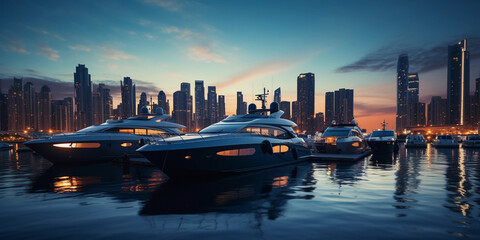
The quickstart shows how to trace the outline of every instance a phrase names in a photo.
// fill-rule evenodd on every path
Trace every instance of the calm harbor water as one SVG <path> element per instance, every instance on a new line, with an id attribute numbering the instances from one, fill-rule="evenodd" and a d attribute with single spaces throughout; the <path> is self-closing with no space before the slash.
<path id="1" fill-rule="evenodd" d="M 0 239 L 135 239 L 151 237 L 170 239 L 387 239 L 480 239 L 480 149 L 406 149 L 401 145 L 399 153 L 394 156 L 374 156 L 352 163 L 311 162 L 213 180 L 167 181 L 162 172 L 152 167 L 119 165 L 115 163 L 65 167 L 53 166 L 46 160 L 30 152 L 16 153 L 12 150 L 0 152 Z"/>

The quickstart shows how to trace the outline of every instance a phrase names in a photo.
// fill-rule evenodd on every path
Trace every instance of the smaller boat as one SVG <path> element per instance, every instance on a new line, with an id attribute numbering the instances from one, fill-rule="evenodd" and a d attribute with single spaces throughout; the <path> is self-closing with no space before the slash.
<path id="1" fill-rule="evenodd" d="M 395 151 L 398 151 L 398 147 L 397 138 L 395 133 L 394 130 L 388 129 L 386 129 L 386 125 L 387 125 L 384 120 L 382 124 L 383 129 L 374 130 L 370 136 L 367 140 L 368 144 L 372 150 L 373 153 L 391 153 Z"/>
<path id="2" fill-rule="evenodd" d="M 456 138 L 451 135 L 439 135 L 433 140 L 432 145 L 436 148 L 458 148 L 459 146 L 459 144 Z"/>
<path id="3" fill-rule="evenodd" d="M 13 146 L 7 143 L 1 142 L 0 143 L 0 151 L 5 150 L 9 150 L 13 148 Z"/>
<path id="4" fill-rule="evenodd" d="M 480 135 L 468 135 L 464 141 L 463 140 L 462 147 L 467 148 L 480 148 Z"/>
<path id="5" fill-rule="evenodd" d="M 362 133 L 355 120 L 351 120 L 351 124 L 336 124 L 335 120 L 330 127 L 328 127 L 320 138 L 316 140 L 314 145 L 319 153 L 351 154 L 355 154 L 362 153 L 368 149 L 368 146 L 364 138 Z"/>
<path id="6" fill-rule="evenodd" d="M 408 148 L 426 148 L 427 146 L 427 141 L 422 134 L 417 134 L 419 135 L 411 135 L 407 136 L 405 147 Z"/>

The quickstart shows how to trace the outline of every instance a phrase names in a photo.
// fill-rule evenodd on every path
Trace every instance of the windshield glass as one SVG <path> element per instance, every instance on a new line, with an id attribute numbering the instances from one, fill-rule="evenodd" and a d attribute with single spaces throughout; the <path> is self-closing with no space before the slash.
<path id="1" fill-rule="evenodd" d="M 394 137 L 395 135 L 394 136 L 394 131 L 374 131 L 371 136 L 372 137 Z"/>
<path id="2" fill-rule="evenodd" d="M 350 129 L 329 129 L 324 132 L 323 137 L 333 137 L 331 136 L 340 137 L 347 137 L 349 135 Z"/>
<path id="3" fill-rule="evenodd" d="M 209 126 L 199 131 L 199 133 L 234 133 L 240 131 L 246 125 L 242 125 L 232 124 L 233 125 L 225 124 L 215 124 L 210 126 Z"/>
<path id="4" fill-rule="evenodd" d="M 90 126 L 86 128 L 82 129 L 76 132 L 84 132 L 82 133 L 89 132 L 97 132 L 102 130 L 106 128 L 105 127 L 100 125 L 93 125 L 95 126 Z"/>

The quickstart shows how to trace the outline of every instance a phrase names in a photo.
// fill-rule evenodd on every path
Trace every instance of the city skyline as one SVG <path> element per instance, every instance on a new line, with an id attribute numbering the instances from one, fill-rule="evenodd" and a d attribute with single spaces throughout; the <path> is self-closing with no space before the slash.
<path id="1" fill-rule="evenodd" d="M 479 61 L 480 31 L 474 23 L 480 21 L 474 10 L 480 7 L 479 3 L 472 1 L 439 3 L 432 1 L 402 5 L 393 10 L 388 3 L 373 1 L 369 4 L 350 2 L 351 9 L 344 9 L 335 3 L 311 2 L 292 3 L 281 1 L 274 4 L 250 2 L 235 3 L 180 1 L 152 1 L 120 3 L 107 1 L 100 3 L 86 1 L 72 9 L 72 3 L 54 2 L 55 12 L 36 2 L 3 3 L 0 11 L 7 21 L 2 21 L 0 69 L 0 79 L 23 77 L 25 82 L 32 78 L 41 79 L 44 84 L 32 81 L 38 91 L 45 83 L 50 86 L 53 100 L 73 97 L 73 66 L 84 63 L 89 69 L 93 84 L 103 83 L 110 89 L 114 107 L 120 103 L 120 88 L 117 83 L 128 75 L 137 86 L 135 99 L 140 99 L 141 92 L 146 92 L 148 96 L 156 96 L 161 89 L 165 92 L 172 108 L 173 95 L 183 81 L 193 85 L 195 80 L 202 79 L 206 86 L 216 86 L 217 94 L 225 95 L 226 115 L 236 114 L 236 91 L 241 91 L 245 102 L 252 103 L 255 95 L 265 87 L 272 92 L 280 87 L 282 91 L 282 101 L 296 102 L 296 79 L 299 73 L 311 72 L 315 74 L 315 113 L 325 112 L 325 92 L 343 88 L 355 90 L 355 117 L 363 128 L 370 130 L 380 127 L 380 122 L 386 119 L 390 127 L 395 126 L 395 64 L 400 53 L 408 53 L 412 73 L 417 71 L 420 79 L 420 102 L 429 103 L 433 95 L 446 98 L 448 46 L 467 38 L 470 52 L 470 94 L 473 94 L 475 80 L 480 73 Z M 316 9 L 307 22 L 301 17 L 311 9 Z M 249 17 L 234 13 L 230 9 L 242 9 Z M 4 92 L 11 86 L 9 82 L 1 85 Z M 260 10 L 269 6 L 268 17 Z M 407 18 L 401 18 L 406 11 L 413 13 Z M 451 15 L 452 10 L 463 14 Z M 24 15 L 29 18 L 15 18 Z"/>

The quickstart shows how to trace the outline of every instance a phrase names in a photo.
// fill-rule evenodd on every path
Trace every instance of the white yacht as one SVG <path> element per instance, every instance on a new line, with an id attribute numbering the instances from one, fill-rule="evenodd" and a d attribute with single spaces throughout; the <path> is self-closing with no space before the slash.
<path id="1" fill-rule="evenodd" d="M 121 120 L 108 120 L 103 124 L 91 126 L 80 130 L 74 133 L 66 133 L 58 135 L 54 135 L 47 138 L 33 140 L 24 143 L 25 145 L 55 164 L 85 163 L 92 162 L 108 161 L 118 159 L 149 163 L 143 156 L 136 152 L 138 148 L 155 137 L 160 137 L 162 138 L 182 134 L 179 128 L 185 128 L 185 126 L 171 122 L 165 121 L 171 117 L 163 114 L 163 110 L 159 107 L 156 114 L 148 114 L 148 111 L 141 111 L 145 114 Z"/>
<path id="2" fill-rule="evenodd" d="M 316 150 L 321 153 L 331 153 L 354 154 L 362 153 L 367 150 L 368 150 L 368 146 L 360 129 L 357 124 L 355 120 L 352 120 L 351 124 L 336 124 L 334 120 L 331 126 L 326 129 L 321 137 L 316 139 L 315 144 Z"/>
<path id="3" fill-rule="evenodd" d="M 451 135 L 439 135 L 433 140 L 432 145 L 437 148 L 458 148 L 459 146 L 459 144 L 456 138 Z"/>
<path id="4" fill-rule="evenodd" d="M 388 129 L 386 129 L 386 125 L 385 120 L 382 124 L 383 129 L 374 130 L 367 140 L 368 144 L 372 150 L 373 153 L 391 153 L 398 150 L 397 138 L 395 133 L 394 130 Z"/>
<path id="5" fill-rule="evenodd" d="M 418 134 L 416 135 L 408 135 L 406 140 L 405 147 L 408 148 L 426 148 L 427 146 L 427 141 L 422 134 Z"/>
<path id="6" fill-rule="evenodd" d="M 463 140 L 462 147 L 467 148 L 480 148 L 480 135 L 468 135 L 464 141 Z"/>
<path id="7" fill-rule="evenodd" d="M 304 160 L 303 156 L 310 155 L 310 151 L 303 139 L 299 138 L 291 128 L 297 125 L 289 120 L 280 118 L 284 111 L 278 110 L 278 105 L 275 101 L 270 105 L 270 109 L 265 109 L 265 93 L 258 95 L 258 100 L 262 100 L 262 109 L 256 110 L 255 104 L 250 104 L 248 114 L 244 115 L 231 116 L 196 133 L 168 138 L 144 146 L 137 150 L 170 177 L 216 176 L 250 171 L 280 166 L 299 162 Z M 269 110 L 271 115 L 266 115 Z"/>

